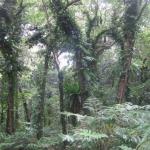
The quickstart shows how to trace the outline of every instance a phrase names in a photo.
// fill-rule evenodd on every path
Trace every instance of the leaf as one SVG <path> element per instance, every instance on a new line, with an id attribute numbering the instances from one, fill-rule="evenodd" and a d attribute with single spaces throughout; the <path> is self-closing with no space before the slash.
<path id="1" fill-rule="evenodd" d="M 74 140 L 73 136 L 67 135 L 63 135 L 61 136 L 63 139 L 63 141 L 74 142 Z"/>

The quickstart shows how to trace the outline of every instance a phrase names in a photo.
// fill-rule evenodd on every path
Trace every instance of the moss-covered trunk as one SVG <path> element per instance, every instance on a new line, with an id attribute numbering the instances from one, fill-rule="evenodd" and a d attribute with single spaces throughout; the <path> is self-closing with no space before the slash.
<path id="1" fill-rule="evenodd" d="M 48 54 L 50 54 L 49 49 L 47 49 L 45 55 L 44 61 L 44 65 L 42 73 L 41 81 L 39 81 L 38 89 L 39 95 L 39 101 L 37 103 L 37 109 L 36 107 L 37 111 L 36 109 L 37 112 L 34 113 L 36 113 L 35 116 L 33 123 L 35 125 L 33 125 L 36 131 L 36 135 L 39 140 L 43 135 L 44 119 L 44 113 L 45 97 L 46 83 L 48 70 L 49 62 L 50 58 L 49 60 L 50 55 Z"/>
<path id="2" fill-rule="evenodd" d="M 118 95 L 117 93 L 118 98 L 118 102 L 121 103 L 125 102 L 127 98 L 128 92 L 128 84 L 130 72 L 130 68 L 132 59 L 133 51 L 135 40 L 135 35 L 137 28 L 137 19 L 139 12 L 138 14 L 139 6 L 139 0 L 129 0 L 125 2 L 126 10 L 124 16 L 123 36 L 123 42 L 121 54 L 121 69 L 122 69 L 119 81 L 118 88 Z"/>

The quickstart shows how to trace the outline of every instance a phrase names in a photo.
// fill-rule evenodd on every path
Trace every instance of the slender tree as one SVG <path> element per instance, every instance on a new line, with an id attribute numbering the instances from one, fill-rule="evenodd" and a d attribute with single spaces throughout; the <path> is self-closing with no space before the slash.
<path id="1" fill-rule="evenodd" d="M 58 74 L 58 78 L 59 94 L 60 107 L 60 111 L 62 114 L 61 113 L 60 118 L 62 129 L 62 133 L 65 135 L 67 135 L 67 125 L 65 115 L 63 114 L 65 110 L 64 107 L 65 109 L 64 100 L 64 77 L 63 73 L 60 69 L 59 62 L 56 52 L 53 52 L 53 55 L 54 63 L 56 67 Z M 65 149 L 67 144 L 67 141 L 64 141 L 63 144 L 63 149 Z"/>
<path id="2" fill-rule="evenodd" d="M 39 34 L 40 36 L 36 35 L 30 39 L 33 39 L 29 42 L 33 42 L 36 41 L 40 42 L 44 44 L 46 48 L 46 50 L 44 54 L 44 65 L 42 69 L 43 69 L 41 79 L 38 84 L 39 100 L 37 103 L 37 108 L 36 108 L 38 112 L 35 116 L 33 125 L 36 130 L 36 135 L 39 140 L 43 135 L 44 119 L 45 103 L 46 86 L 48 70 L 49 69 L 50 57 L 53 47 L 53 40 L 48 40 L 48 37 L 50 37 L 51 29 L 51 27 L 49 21 L 48 15 L 47 8 L 45 4 L 44 0 L 42 0 L 43 9 L 45 14 L 46 19 L 48 28 L 48 33 L 46 37 L 46 38 L 41 37 L 41 35 L 40 31 Z"/>
<path id="3" fill-rule="evenodd" d="M 40 139 L 43 135 L 44 119 L 45 102 L 46 86 L 48 70 L 49 68 L 50 56 L 52 49 L 52 41 L 48 41 L 51 43 L 48 43 L 46 37 L 45 40 L 42 36 L 43 34 L 38 31 L 36 31 L 38 32 L 34 34 L 36 35 L 32 35 L 28 41 L 29 43 L 34 45 L 34 43 L 36 43 L 40 42 L 45 46 L 44 61 L 42 70 L 40 78 L 37 81 L 37 90 L 39 94 L 38 101 L 37 103 L 36 101 L 36 105 L 35 109 L 36 109 L 34 114 L 32 114 L 32 125 L 35 130 L 35 132 L 37 139 Z"/>
<path id="4" fill-rule="evenodd" d="M 49 60 L 50 56 L 50 50 L 48 47 L 45 54 L 44 66 L 43 71 L 42 80 L 40 84 L 39 89 L 40 100 L 38 104 L 39 106 L 38 105 L 39 110 L 38 119 L 37 121 L 39 122 L 37 125 L 37 138 L 40 139 L 43 135 L 44 119 L 44 113 L 45 97 L 46 82 L 47 76 L 49 63 L 50 59 Z"/>

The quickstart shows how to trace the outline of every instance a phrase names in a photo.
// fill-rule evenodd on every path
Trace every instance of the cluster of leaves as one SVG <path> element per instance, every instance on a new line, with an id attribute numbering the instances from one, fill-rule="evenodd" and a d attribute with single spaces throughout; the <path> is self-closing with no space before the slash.
<path id="1" fill-rule="evenodd" d="M 66 82 L 64 85 L 64 89 L 65 93 L 70 94 L 79 94 L 80 90 L 79 84 L 76 82 Z"/>

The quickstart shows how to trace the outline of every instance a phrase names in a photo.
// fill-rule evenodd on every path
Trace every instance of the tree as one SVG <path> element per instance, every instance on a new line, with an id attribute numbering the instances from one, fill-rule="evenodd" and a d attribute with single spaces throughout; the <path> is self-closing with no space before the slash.
<path id="1" fill-rule="evenodd" d="M 83 58 L 84 54 L 82 48 L 81 49 L 82 41 L 82 37 L 81 32 L 79 28 L 71 16 L 68 10 L 67 9 L 70 5 L 65 6 L 62 2 L 61 0 L 55 0 L 57 1 L 52 0 L 51 3 L 51 7 L 55 17 L 56 17 L 56 23 L 62 31 L 69 39 L 69 41 L 73 44 L 75 53 L 75 57 L 76 69 L 78 80 L 80 88 L 80 93 L 79 98 L 77 101 L 78 112 L 75 113 L 79 113 L 81 110 L 83 106 L 83 104 L 86 99 L 87 95 L 86 84 L 86 80 L 84 72 L 85 69 L 83 63 Z"/>
<path id="2" fill-rule="evenodd" d="M 1 33 L 0 40 L 0 49 L 3 56 L 5 60 L 6 65 L 5 68 L 4 73 L 7 77 L 8 83 L 8 87 L 7 106 L 7 119 L 6 132 L 10 134 L 14 133 L 15 131 L 14 113 L 14 109 L 15 93 L 17 92 L 16 85 L 17 77 L 19 70 L 20 72 L 20 67 L 18 61 L 18 48 L 14 45 L 17 43 L 18 43 L 20 32 L 20 23 L 21 13 L 24 7 L 22 1 L 17 9 L 16 8 L 18 5 L 16 1 L 17 0 L 9 0 L 11 1 L 5 0 L 3 6 L 3 8 L 0 8 L 3 12 L 1 16 L 1 24 L 0 28 L 2 35 Z M 17 19 L 13 19 L 16 17 L 17 17 Z"/>
<path id="3" fill-rule="evenodd" d="M 123 21 L 123 34 L 121 54 L 121 62 L 122 70 L 119 81 L 118 90 L 118 101 L 119 103 L 123 103 L 125 100 L 128 94 L 128 84 L 130 72 L 130 68 L 133 54 L 135 41 L 135 37 L 137 29 L 137 23 L 140 18 L 144 8 L 146 7 L 147 3 L 146 1 L 142 9 L 140 10 L 141 5 L 141 1 L 137 0 L 133 1 L 131 0 L 127 0 L 129 1 L 124 1 L 125 3 L 126 8 Z"/>

